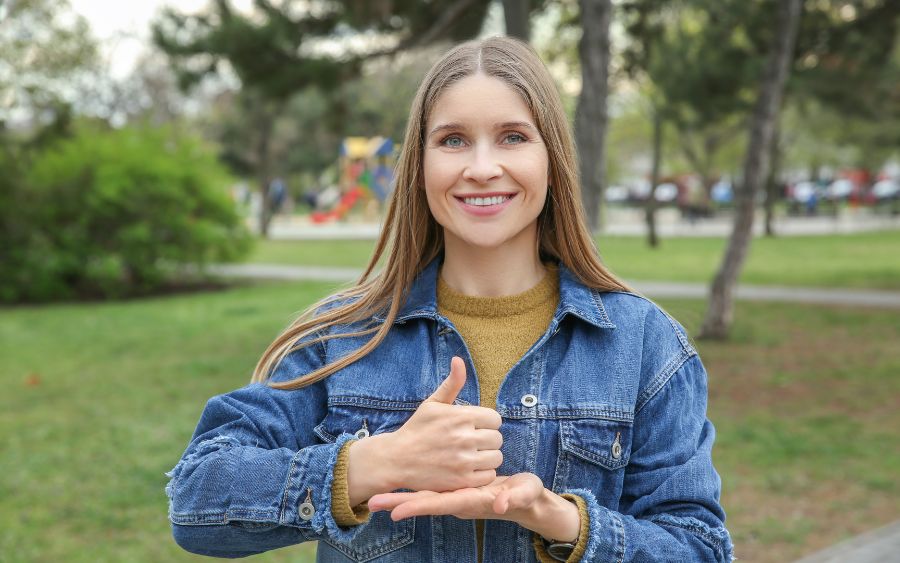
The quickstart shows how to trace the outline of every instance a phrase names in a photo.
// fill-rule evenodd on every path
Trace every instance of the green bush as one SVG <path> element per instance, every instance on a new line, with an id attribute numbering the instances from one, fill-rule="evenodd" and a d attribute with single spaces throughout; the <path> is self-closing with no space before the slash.
<path id="1" fill-rule="evenodd" d="M 82 126 L 70 137 L 38 150 L 24 172 L 22 164 L 8 152 L 0 155 L 0 218 L 3 224 L 0 228 L 0 302 L 31 302 L 87 297 L 114 298 L 150 293 L 171 282 L 181 265 L 192 264 L 201 268 L 209 262 L 241 259 L 250 250 L 251 239 L 226 191 L 230 179 L 213 154 L 199 139 L 170 128 L 131 127 L 118 130 Z"/>

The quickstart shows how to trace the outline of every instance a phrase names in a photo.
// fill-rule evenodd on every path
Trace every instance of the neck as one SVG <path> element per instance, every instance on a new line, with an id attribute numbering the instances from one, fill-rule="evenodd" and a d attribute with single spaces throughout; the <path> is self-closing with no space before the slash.
<path id="1" fill-rule="evenodd" d="M 513 252 L 506 246 L 493 249 L 479 249 L 475 252 L 445 239 L 444 259 L 440 275 L 444 282 L 452 289 L 465 295 L 477 297 L 497 297 L 513 295 L 529 290 L 540 282 L 547 271 L 540 261 L 536 247 L 527 252 Z"/>

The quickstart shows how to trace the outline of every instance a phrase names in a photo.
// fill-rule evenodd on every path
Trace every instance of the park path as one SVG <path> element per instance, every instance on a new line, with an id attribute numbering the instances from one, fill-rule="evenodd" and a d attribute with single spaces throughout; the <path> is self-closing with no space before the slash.
<path id="1" fill-rule="evenodd" d="M 881 528 L 856 536 L 833 546 L 805 557 L 794 563 L 883 563 L 900 562 L 900 519 Z"/>
<path id="2" fill-rule="evenodd" d="M 738 300 L 786 302 L 900 309 L 900 292 L 892 291 L 775 286 L 740 285 L 735 292 Z M 209 267 L 211 273 L 227 277 L 259 279 L 319 281 L 341 283 L 353 281 L 359 277 L 363 270 L 355 268 L 312 266 L 297 266 L 274 264 L 219 264 Z M 708 294 L 708 285 L 701 283 L 629 280 L 630 285 L 642 293 L 653 298 L 705 298 Z"/>
<path id="3" fill-rule="evenodd" d="M 791 217 L 776 217 L 775 230 L 779 236 L 836 235 L 900 229 L 900 215 L 874 212 L 870 209 L 857 208 L 844 210 L 837 216 L 826 215 Z M 273 240 L 376 240 L 381 228 L 377 222 L 359 222 L 351 221 L 323 224 L 312 224 L 308 217 L 292 215 L 279 215 L 272 219 L 268 237 Z M 678 237 L 728 237 L 733 226 L 732 218 L 726 212 L 712 218 L 693 221 L 684 220 L 674 208 L 664 208 L 657 211 L 657 227 L 659 236 L 663 238 Z M 612 207 L 606 211 L 606 226 L 600 236 L 647 236 L 643 209 Z M 763 213 L 759 212 L 755 219 L 753 228 L 755 236 L 763 235 L 764 221 Z M 256 231 L 255 214 L 248 221 L 248 227 Z"/>

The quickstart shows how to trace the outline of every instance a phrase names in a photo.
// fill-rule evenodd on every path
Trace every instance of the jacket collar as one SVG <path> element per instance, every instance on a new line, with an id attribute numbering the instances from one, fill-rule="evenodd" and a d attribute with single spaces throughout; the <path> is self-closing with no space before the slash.
<path id="1" fill-rule="evenodd" d="M 614 325 L 607 314 L 599 292 L 584 286 L 564 264 L 559 263 L 560 301 L 554 318 L 558 324 L 567 315 L 573 315 L 598 328 L 615 329 Z M 436 318 L 438 314 L 436 292 L 438 276 L 443 257 L 440 255 L 433 260 L 418 274 L 411 287 L 404 304 L 399 310 L 395 323 L 418 317 Z M 378 315 L 375 319 L 383 321 L 383 316 Z"/>

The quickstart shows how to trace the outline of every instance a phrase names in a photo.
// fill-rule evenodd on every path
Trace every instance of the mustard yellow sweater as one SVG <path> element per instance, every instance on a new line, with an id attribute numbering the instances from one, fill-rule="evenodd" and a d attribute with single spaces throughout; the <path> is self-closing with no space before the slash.
<path id="1" fill-rule="evenodd" d="M 536 286 L 520 294 L 502 297 L 473 297 L 456 292 L 439 278 L 437 289 L 438 311 L 448 318 L 460 332 L 470 352 L 478 380 L 481 405 L 496 408 L 496 399 L 503 380 L 511 368 L 540 337 L 546 330 L 555 312 L 559 299 L 559 286 L 558 271 L 554 264 L 547 263 L 547 274 Z M 339 452 L 332 489 L 334 518 L 339 525 L 346 526 L 364 523 L 370 517 L 365 503 L 355 507 L 350 506 L 347 485 L 347 465 L 349 448 L 355 442 L 351 441 Z M 576 547 L 568 561 L 575 562 L 580 560 L 587 543 L 588 515 L 584 501 L 579 496 L 566 494 L 561 496 L 577 504 L 581 515 L 581 532 Z M 538 559 L 544 563 L 553 563 L 539 538 L 535 533 L 534 545 Z M 478 551 L 480 562 L 484 524 L 483 520 L 476 520 Z"/>

